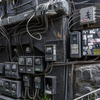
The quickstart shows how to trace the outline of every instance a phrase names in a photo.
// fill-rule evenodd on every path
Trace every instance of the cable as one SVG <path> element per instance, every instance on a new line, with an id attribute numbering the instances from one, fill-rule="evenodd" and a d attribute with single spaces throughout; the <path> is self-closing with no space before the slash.
<path id="1" fill-rule="evenodd" d="M 77 2 L 72 2 L 70 3 L 79 4 L 83 4 L 92 0 L 85 0 L 87 1 Z"/>
<path id="2" fill-rule="evenodd" d="M 76 21 L 78 22 L 74 22 L 69 28 L 69 30 L 76 24 L 80 22 L 81 21 Z"/>
<path id="3" fill-rule="evenodd" d="M 28 89 L 28 97 L 33 100 L 37 99 L 36 98 L 37 93 L 37 89 L 36 88 L 35 95 L 34 97 L 31 97 L 29 93 L 29 87 Z M 34 91 L 34 90 L 33 89 L 33 91 Z"/>

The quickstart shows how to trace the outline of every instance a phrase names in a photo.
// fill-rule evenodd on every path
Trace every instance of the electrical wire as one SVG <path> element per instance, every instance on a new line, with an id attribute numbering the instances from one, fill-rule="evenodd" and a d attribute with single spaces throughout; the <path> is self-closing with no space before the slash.
<path id="1" fill-rule="evenodd" d="M 92 0 L 84 0 L 86 1 L 78 2 L 72 2 L 70 3 L 79 4 L 83 4 Z"/>
<path id="2" fill-rule="evenodd" d="M 35 95 L 36 96 L 32 97 L 30 96 L 29 91 L 29 87 L 28 90 L 28 97 L 33 100 L 37 99 L 36 98 L 37 92 L 38 92 L 36 88 Z M 34 90 L 33 89 L 33 91 L 34 91 Z"/>

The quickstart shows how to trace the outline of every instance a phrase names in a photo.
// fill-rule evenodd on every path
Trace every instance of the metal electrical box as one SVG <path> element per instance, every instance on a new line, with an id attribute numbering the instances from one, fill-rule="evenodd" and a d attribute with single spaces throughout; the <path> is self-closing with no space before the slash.
<path id="1" fill-rule="evenodd" d="M 95 16 L 96 12 L 95 9 L 96 11 L 96 7 L 91 6 L 91 7 L 82 8 L 80 11 L 80 23 L 81 25 L 86 24 L 95 23 L 96 21 L 96 14 Z"/>
<path id="2" fill-rule="evenodd" d="M 20 79 L 21 77 L 21 76 L 18 69 L 19 69 L 18 63 L 16 62 L 6 62 L 5 65 L 5 77 L 16 79 Z"/>
<path id="3" fill-rule="evenodd" d="M 100 55 L 100 28 L 96 28 L 92 29 L 88 29 L 82 30 L 82 52 L 83 56 L 96 56 Z"/>
<path id="4" fill-rule="evenodd" d="M 81 32 L 77 31 L 73 31 L 75 32 L 70 33 L 70 57 L 75 58 L 80 58 L 82 56 L 81 53 Z"/>
<path id="5" fill-rule="evenodd" d="M 7 79 L 2 79 L 4 83 L 4 90 L 3 94 L 8 95 L 6 96 L 10 96 L 16 98 L 20 98 L 21 96 L 21 81 L 15 81 Z"/>
<path id="6" fill-rule="evenodd" d="M 9 97 L 1 95 L 0 96 L 0 100 L 22 100 L 20 99 L 16 99 Z"/>
<path id="7" fill-rule="evenodd" d="M 47 94 L 51 94 L 52 95 L 56 94 L 56 76 L 46 76 L 45 79 L 45 93 Z"/>
<path id="8" fill-rule="evenodd" d="M 46 45 L 45 48 L 45 61 L 56 61 L 57 60 L 56 51 L 56 45 L 54 44 L 48 44 L 50 45 Z"/>

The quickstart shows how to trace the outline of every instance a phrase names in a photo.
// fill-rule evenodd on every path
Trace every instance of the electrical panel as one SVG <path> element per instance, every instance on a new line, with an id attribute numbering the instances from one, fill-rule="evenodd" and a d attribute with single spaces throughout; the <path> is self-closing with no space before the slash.
<path id="1" fill-rule="evenodd" d="M 36 90 L 37 89 L 41 89 L 41 78 L 39 77 L 35 77 L 34 79 L 35 85 Z"/>
<path id="2" fill-rule="evenodd" d="M 91 6 L 91 7 L 82 8 L 80 11 L 80 22 L 82 25 L 86 24 L 95 23 L 96 21 L 96 7 Z"/>
<path id="3" fill-rule="evenodd" d="M 18 68 L 18 63 L 16 62 L 6 62 L 5 65 L 5 77 L 17 79 L 20 79 L 21 77 L 21 76 L 18 69 L 19 67 Z"/>
<path id="4" fill-rule="evenodd" d="M 75 32 L 70 33 L 70 57 L 75 58 L 80 58 L 82 56 L 81 53 L 81 32 L 77 31 L 73 31 Z"/>
<path id="5" fill-rule="evenodd" d="M 44 70 L 45 63 L 44 58 L 45 57 L 39 56 L 22 56 L 24 57 L 19 57 L 19 72 L 21 73 L 34 74 L 36 73 L 34 72 L 43 72 Z M 25 62 L 25 63 L 24 64 L 24 62 Z"/>
<path id="6" fill-rule="evenodd" d="M 0 95 L 0 100 L 20 100 L 22 99 L 17 99 L 11 98 L 6 96 Z"/>
<path id="7" fill-rule="evenodd" d="M 51 94 L 52 95 L 56 94 L 56 76 L 46 76 L 45 79 L 45 93 L 47 94 Z"/>
<path id="8" fill-rule="evenodd" d="M 6 79 L 0 78 L 0 84 L 1 82 L 0 88 L 1 94 L 6 94 L 4 95 L 10 96 L 16 98 L 20 98 L 21 96 L 21 81 L 15 81 Z"/>
<path id="9" fill-rule="evenodd" d="M 56 61 L 57 60 L 56 51 L 56 45 L 54 44 L 49 45 L 51 44 L 45 46 L 45 61 Z"/>
<path id="10" fill-rule="evenodd" d="M 100 55 L 100 28 L 97 28 L 93 29 L 88 29 L 82 30 L 82 52 L 83 56 L 96 56 Z"/>

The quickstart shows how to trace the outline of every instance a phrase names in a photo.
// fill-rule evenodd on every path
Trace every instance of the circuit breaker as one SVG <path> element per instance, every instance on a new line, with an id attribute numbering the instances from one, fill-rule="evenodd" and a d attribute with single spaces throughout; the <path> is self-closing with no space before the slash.
<path id="1" fill-rule="evenodd" d="M 80 11 L 80 21 L 81 25 L 93 23 L 97 22 L 96 21 L 96 7 L 91 6 L 91 7 L 82 8 Z"/>
<path id="2" fill-rule="evenodd" d="M 41 89 L 41 78 L 39 77 L 35 77 L 34 79 L 35 85 L 36 90 L 37 89 Z"/>
<path id="3" fill-rule="evenodd" d="M 100 55 L 100 28 L 96 28 L 92 29 L 88 29 L 82 30 L 82 52 L 83 56 L 96 56 Z"/>
<path id="4" fill-rule="evenodd" d="M 35 72 L 43 72 L 44 70 L 45 62 L 45 58 L 41 56 L 38 56 L 34 58 L 34 62 Z"/>
<path id="5" fill-rule="evenodd" d="M 56 51 L 56 45 L 54 44 L 49 44 L 45 46 L 45 61 L 56 61 L 57 60 Z"/>
<path id="6" fill-rule="evenodd" d="M 81 53 L 81 32 L 77 31 L 73 31 L 75 32 L 70 33 L 70 57 L 75 58 L 80 58 L 82 56 Z"/>
<path id="7" fill-rule="evenodd" d="M 5 77 L 16 79 L 20 79 L 21 77 L 21 76 L 18 69 L 18 63 L 16 62 L 6 62 L 5 65 Z"/>
<path id="8" fill-rule="evenodd" d="M 46 76 L 45 79 L 45 93 L 47 94 L 51 94 L 52 95 L 56 94 L 56 76 Z"/>
<path id="9" fill-rule="evenodd" d="M 2 78 L 0 78 L 0 93 L 4 93 L 4 80 L 3 82 Z"/>
<path id="10" fill-rule="evenodd" d="M 21 73 L 25 73 L 26 69 L 25 64 L 26 66 L 25 57 L 19 57 L 19 72 Z"/>

